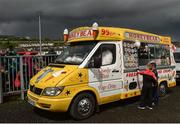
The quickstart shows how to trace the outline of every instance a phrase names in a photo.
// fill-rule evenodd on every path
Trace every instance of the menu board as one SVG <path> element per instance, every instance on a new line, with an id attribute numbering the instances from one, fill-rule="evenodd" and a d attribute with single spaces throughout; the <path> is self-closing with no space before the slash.
<path id="1" fill-rule="evenodd" d="M 125 68 L 137 68 L 138 66 L 138 51 L 136 46 L 135 48 L 135 43 L 130 41 L 124 41 L 123 44 L 124 56 L 124 60 Z"/>

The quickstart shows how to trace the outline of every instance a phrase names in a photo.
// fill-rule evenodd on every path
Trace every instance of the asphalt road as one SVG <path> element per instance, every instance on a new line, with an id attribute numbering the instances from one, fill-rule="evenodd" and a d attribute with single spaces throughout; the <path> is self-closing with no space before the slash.
<path id="1" fill-rule="evenodd" d="M 160 101 L 159 106 L 155 106 L 153 110 L 141 110 L 137 109 L 137 107 L 139 103 L 139 97 L 134 98 L 122 101 L 114 102 L 109 104 L 103 105 L 100 107 L 100 111 L 99 113 L 95 113 L 95 115 L 85 120 L 80 121 L 76 121 L 71 118 L 67 113 L 55 113 L 37 109 L 33 108 L 27 101 L 17 100 L 5 101 L 5 103 L 1 104 L 0 105 L 0 122 L 4 122 L 8 123 L 13 122 L 17 122 L 15 123 L 22 122 L 37 123 L 37 122 L 41 123 L 52 122 L 50 123 L 58 122 L 56 123 L 65 122 L 77 122 L 75 123 L 82 122 L 87 122 L 94 123 L 105 122 L 110 123 L 116 122 L 123 123 L 127 123 L 131 122 L 136 123 L 136 122 L 141 123 L 146 122 L 155 123 L 153 122 L 170 123 L 175 122 L 180 123 L 180 86 L 176 86 L 176 87 L 171 90 L 171 91 L 166 97 L 160 98 Z"/>

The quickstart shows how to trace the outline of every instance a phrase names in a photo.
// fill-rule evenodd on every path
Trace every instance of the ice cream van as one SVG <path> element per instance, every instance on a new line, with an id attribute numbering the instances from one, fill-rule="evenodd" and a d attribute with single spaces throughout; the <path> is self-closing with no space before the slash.
<path id="1" fill-rule="evenodd" d="M 78 120 L 88 118 L 95 112 L 99 105 L 109 103 L 115 101 L 137 96 L 141 95 L 142 81 L 142 76 L 136 74 L 138 70 L 144 70 L 148 61 L 156 61 L 159 78 L 158 77 L 160 95 L 163 96 L 167 93 L 168 88 L 176 86 L 175 77 L 176 73 L 171 38 L 141 31 L 123 28 L 107 27 L 100 27 L 96 22 L 90 27 L 83 27 L 77 28 L 69 32 L 66 28 L 64 31 L 64 39 L 65 43 L 64 50 L 54 63 L 50 64 L 35 75 L 30 81 L 28 93 L 28 99 L 29 103 L 38 108 L 50 111 L 63 112 L 69 112 L 72 117 Z"/>

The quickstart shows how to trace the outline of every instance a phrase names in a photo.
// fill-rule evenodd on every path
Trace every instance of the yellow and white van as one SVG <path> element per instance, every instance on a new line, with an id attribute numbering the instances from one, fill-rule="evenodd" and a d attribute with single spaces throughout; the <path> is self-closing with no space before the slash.
<path id="1" fill-rule="evenodd" d="M 52 111 L 67 112 L 67 110 L 74 119 L 83 119 L 92 115 L 95 111 L 97 106 L 107 103 L 140 95 L 142 86 L 142 76 L 137 75 L 137 70 L 143 70 L 148 62 L 152 60 L 156 62 L 159 76 L 159 87 L 161 95 L 165 95 L 167 88 L 176 86 L 175 78 L 176 72 L 175 67 L 175 63 L 172 50 L 171 38 L 140 31 L 130 29 L 109 27 L 99 27 L 97 23 L 94 23 L 92 27 L 82 27 L 75 29 L 70 32 L 66 29 L 64 32 L 64 38 L 66 42 L 66 48 L 57 59 L 56 62 L 43 69 L 32 78 L 30 82 L 30 87 L 28 91 L 28 100 L 32 105 L 41 109 Z"/>

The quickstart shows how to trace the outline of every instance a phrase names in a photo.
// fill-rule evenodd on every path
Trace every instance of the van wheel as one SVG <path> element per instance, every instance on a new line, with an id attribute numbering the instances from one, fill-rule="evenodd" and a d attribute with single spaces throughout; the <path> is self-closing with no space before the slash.
<path id="1" fill-rule="evenodd" d="M 78 94 L 80 95 L 76 96 L 71 105 L 70 109 L 69 113 L 70 111 L 70 115 L 74 118 L 73 119 L 77 120 L 81 120 L 89 117 L 94 114 L 95 110 L 95 100 L 93 96 L 94 95 L 92 95 L 88 93 L 81 93 L 83 94 Z"/>
<path id="2" fill-rule="evenodd" d="M 167 93 L 167 87 L 165 83 L 161 83 L 159 86 L 159 95 L 160 97 L 164 97 Z"/>

